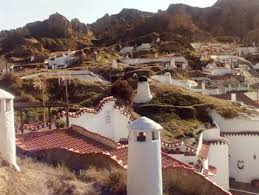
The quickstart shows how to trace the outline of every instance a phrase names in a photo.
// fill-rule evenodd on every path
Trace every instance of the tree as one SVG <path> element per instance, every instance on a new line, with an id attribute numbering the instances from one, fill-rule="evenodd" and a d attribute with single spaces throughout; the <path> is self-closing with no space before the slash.
<path id="1" fill-rule="evenodd" d="M 125 104 L 126 105 L 131 105 L 133 100 L 133 89 L 129 83 L 125 80 L 117 80 L 112 86 L 111 91 L 112 95 L 121 99 Z"/>

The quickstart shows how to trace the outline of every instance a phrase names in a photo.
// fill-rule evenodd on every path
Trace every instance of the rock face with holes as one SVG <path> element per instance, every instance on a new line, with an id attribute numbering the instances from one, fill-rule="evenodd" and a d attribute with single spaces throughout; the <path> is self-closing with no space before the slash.
<path id="1" fill-rule="evenodd" d="M 0 90 L 0 124 L 1 122 L 0 129 L 0 152 L 1 158 L 9 164 L 13 166 L 18 170 L 19 170 L 19 168 L 16 163 L 16 150 L 15 137 L 14 116 L 13 102 L 14 96 L 7 92 L 1 89 Z"/>

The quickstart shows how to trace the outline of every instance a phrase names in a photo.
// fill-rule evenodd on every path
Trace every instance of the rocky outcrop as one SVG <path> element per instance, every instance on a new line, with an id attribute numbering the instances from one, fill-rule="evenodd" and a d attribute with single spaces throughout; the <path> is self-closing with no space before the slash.
<path id="1" fill-rule="evenodd" d="M 123 43 L 127 44 L 129 40 L 135 39 L 140 36 L 144 36 L 151 33 L 165 34 L 171 34 L 171 37 L 166 37 L 165 41 L 171 41 L 175 40 L 175 37 L 181 37 L 181 39 L 185 39 L 186 42 L 191 41 L 207 39 L 211 39 L 213 37 L 223 37 L 228 36 L 233 37 L 237 37 L 242 40 L 251 42 L 258 40 L 259 32 L 259 0 L 218 0 L 212 7 L 204 8 L 193 7 L 181 4 L 173 4 L 169 6 L 167 10 L 154 13 L 148 13 L 135 10 L 124 10 L 118 14 L 110 16 L 106 15 L 91 25 L 93 31 L 97 34 L 99 38 L 105 38 L 106 42 L 111 43 L 119 40 Z"/>
<path id="2" fill-rule="evenodd" d="M 50 16 L 47 20 L 34 22 L 28 24 L 24 27 L 9 31 L 4 31 L 0 32 L 0 54 L 4 54 L 6 58 L 10 60 L 14 59 L 23 62 L 30 61 L 31 56 L 33 55 L 35 59 L 34 62 L 43 62 L 43 59 L 47 57 L 49 52 L 59 51 L 74 50 L 83 48 L 91 44 L 91 40 L 94 38 L 93 34 L 90 29 L 87 25 L 82 23 L 77 19 L 73 19 L 71 22 L 61 15 L 57 13 Z"/>

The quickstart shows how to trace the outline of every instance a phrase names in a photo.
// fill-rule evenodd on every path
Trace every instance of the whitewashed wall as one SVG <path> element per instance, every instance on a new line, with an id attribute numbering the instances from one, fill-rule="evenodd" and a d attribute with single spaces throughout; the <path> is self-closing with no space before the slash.
<path id="1" fill-rule="evenodd" d="M 229 147 L 228 144 L 210 144 L 210 149 L 208 155 L 208 161 L 209 165 L 211 165 L 217 168 L 217 172 L 215 176 L 209 178 L 217 184 L 222 187 L 226 190 L 229 190 L 229 170 L 228 147 Z"/>
<path id="2" fill-rule="evenodd" d="M 202 136 L 203 134 L 203 140 L 207 141 L 212 140 L 213 140 L 221 138 L 220 133 L 220 129 L 218 128 L 213 128 L 203 131 Z"/>
<path id="3" fill-rule="evenodd" d="M 79 118 L 70 118 L 70 124 L 74 124 L 82 127 L 106 137 L 119 142 L 120 138 L 127 138 L 128 136 L 128 130 L 127 126 L 130 120 L 129 118 L 122 114 L 119 110 L 114 108 L 115 104 L 115 101 L 110 101 L 104 105 L 102 109 L 99 113 L 95 114 L 91 113 L 86 113 L 82 114 Z"/>
<path id="4" fill-rule="evenodd" d="M 218 126 L 220 128 L 221 132 L 233 132 L 254 131 L 258 131 L 259 133 L 259 118 L 248 118 L 240 117 L 232 119 L 225 119 L 220 115 L 214 111 L 213 110 L 210 114 L 213 119 Z"/>
<path id="5" fill-rule="evenodd" d="M 239 182 L 249 183 L 254 179 L 258 179 L 259 177 L 259 137 L 257 136 L 225 136 L 230 142 L 229 151 L 230 157 L 229 159 L 230 177 L 234 178 Z M 239 170 L 238 166 L 238 161 L 243 161 L 244 163 L 244 168 Z M 256 159 L 253 159 L 255 155 Z"/>
<path id="6" fill-rule="evenodd" d="M 5 160 L 12 165 L 18 170 L 19 170 L 19 168 L 16 163 L 16 143 L 14 121 L 14 119 L 13 100 L 7 100 L 1 99 L 0 102 L 0 125 L 0 154 L 3 158 Z M 5 105 L 8 104 L 10 105 Z"/>
<path id="7" fill-rule="evenodd" d="M 158 58 L 143 58 L 127 59 L 123 59 L 122 62 L 126 64 L 132 65 L 139 64 L 152 63 L 156 63 L 157 61 L 157 63 L 161 62 L 166 63 L 170 63 L 172 58 L 164 57 L 160 57 Z M 186 64 L 183 67 L 183 69 L 186 69 L 188 65 L 188 61 L 183 57 L 174 57 L 176 63 L 181 63 Z"/>
<path id="8" fill-rule="evenodd" d="M 216 76 L 222 76 L 227 74 L 231 74 L 232 73 L 232 69 L 228 68 L 220 67 L 222 68 L 218 67 L 216 68 L 204 68 L 203 71 L 207 71 L 211 73 L 211 75 Z"/>

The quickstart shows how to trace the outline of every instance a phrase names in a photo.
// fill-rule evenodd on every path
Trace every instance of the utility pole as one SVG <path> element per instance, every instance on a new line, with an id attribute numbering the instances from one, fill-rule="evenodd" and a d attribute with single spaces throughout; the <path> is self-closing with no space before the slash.
<path id="1" fill-rule="evenodd" d="M 41 78 L 39 78 L 37 83 L 35 83 L 34 87 L 40 89 L 41 91 L 42 100 L 43 112 L 43 119 L 44 127 L 46 127 L 46 118 L 45 103 L 45 90 L 46 84 L 45 86 L 46 82 L 45 84 L 46 81 L 44 77 L 42 81 Z"/>
<path id="2" fill-rule="evenodd" d="M 65 88 L 65 95 L 66 109 L 65 107 L 66 111 L 66 126 L 69 127 L 69 100 L 68 85 L 72 84 L 71 83 L 71 77 L 70 72 L 68 75 L 63 73 L 63 74 L 60 79 L 60 76 L 59 79 L 59 85 L 62 85 L 63 84 Z"/>

